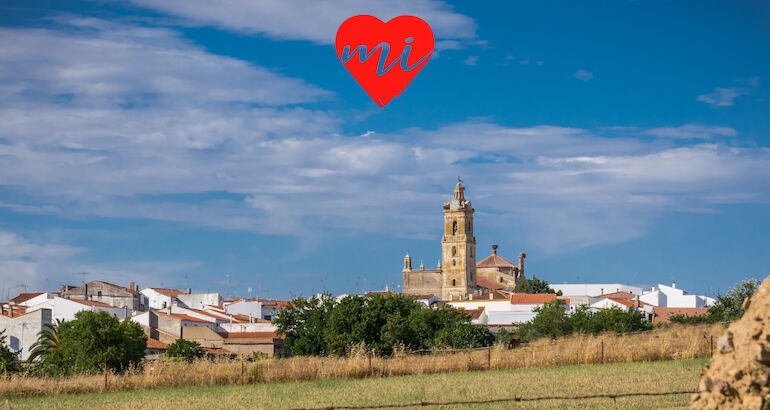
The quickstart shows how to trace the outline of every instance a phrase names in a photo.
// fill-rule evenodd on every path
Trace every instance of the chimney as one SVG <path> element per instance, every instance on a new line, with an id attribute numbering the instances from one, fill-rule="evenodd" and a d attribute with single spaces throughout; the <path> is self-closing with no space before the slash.
<path id="1" fill-rule="evenodd" d="M 89 299 L 88 294 L 88 285 L 86 282 L 83 286 L 84 292 L 84 300 L 88 300 Z"/>
<path id="2" fill-rule="evenodd" d="M 492 254 L 495 255 L 497 254 L 497 250 L 498 246 L 497 244 L 493 244 L 492 247 Z"/>
<path id="3" fill-rule="evenodd" d="M 604 288 L 601 288 L 601 295 L 604 295 Z"/>
<path id="4" fill-rule="evenodd" d="M 191 288 L 188 287 L 187 290 L 187 294 L 191 294 Z"/>
<path id="5" fill-rule="evenodd" d="M 636 304 L 639 309 L 641 306 L 640 298 L 639 295 L 636 295 Z"/>
<path id="6" fill-rule="evenodd" d="M 676 283 L 674 280 L 672 283 L 672 288 L 676 288 Z"/>
<path id="7" fill-rule="evenodd" d="M 10 317 L 13 318 L 13 304 L 9 304 L 9 309 Z"/>
<path id="8" fill-rule="evenodd" d="M 523 278 L 524 272 L 524 259 L 526 258 L 526 254 L 524 253 L 520 253 L 519 256 L 519 273 Z"/>

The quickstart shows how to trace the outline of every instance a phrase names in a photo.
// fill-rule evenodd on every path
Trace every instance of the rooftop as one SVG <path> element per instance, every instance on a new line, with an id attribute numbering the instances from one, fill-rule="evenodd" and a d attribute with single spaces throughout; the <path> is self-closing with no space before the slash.
<path id="1" fill-rule="evenodd" d="M 557 299 L 557 295 L 555 293 L 543 294 L 535 294 L 517 293 L 513 293 L 511 297 L 511 304 L 541 304 L 552 301 Z"/>

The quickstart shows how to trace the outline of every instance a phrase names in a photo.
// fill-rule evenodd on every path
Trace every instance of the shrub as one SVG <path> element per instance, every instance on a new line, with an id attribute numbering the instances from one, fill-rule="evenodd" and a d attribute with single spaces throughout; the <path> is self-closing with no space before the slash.
<path id="1" fill-rule="evenodd" d="M 168 345 L 165 355 L 168 358 L 183 360 L 191 363 L 193 360 L 201 358 L 205 355 L 205 351 L 198 342 L 180 338 Z"/>
<path id="2" fill-rule="evenodd" d="M 535 275 L 531 279 L 524 279 L 518 282 L 515 287 L 513 291 L 519 293 L 541 294 L 556 293 L 549 285 L 547 281 L 538 279 Z"/>
<path id="3" fill-rule="evenodd" d="M 119 372 L 137 366 L 144 357 L 147 338 L 139 324 L 128 320 L 120 321 L 115 317 L 104 311 L 81 311 L 75 314 L 75 320 L 60 323 L 58 327 L 59 337 L 59 348 L 54 350 L 47 350 L 42 355 L 42 361 L 49 373 L 60 374 L 66 374 L 84 372 L 98 372 L 108 370 Z"/>
<path id="4" fill-rule="evenodd" d="M 17 353 L 10 350 L 10 348 L 6 345 L 7 335 L 5 335 L 5 329 L 0 330 L 0 374 L 5 374 L 14 373 L 20 371 L 20 365 L 15 361 Z"/>

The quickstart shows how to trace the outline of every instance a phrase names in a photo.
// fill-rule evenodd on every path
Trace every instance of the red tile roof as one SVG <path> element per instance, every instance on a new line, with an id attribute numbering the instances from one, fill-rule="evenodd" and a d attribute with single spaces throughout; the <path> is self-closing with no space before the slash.
<path id="1" fill-rule="evenodd" d="M 183 314 L 171 313 L 171 314 L 163 312 L 157 311 L 153 311 L 154 314 L 167 316 L 182 320 L 198 322 L 205 323 L 215 323 L 210 321 L 209 321 L 195 317 Z"/>
<path id="2" fill-rule="evenodd" d="M 637 296 L 633 294 L 628 292 L 620 291 L 619 292 L 615 292 L 607 294 L 603 294 L 595 297 L 600 298 L 620 299 L 629 300 L 635 300 Z"/>
<path id="3" fill-rule="evenodd" d="M 181 294 L 185 294 L 186 293 L 182 291 L 177 289 L 155 288 L 149 288 L 160 294 L 170 297 L 177 297 Z"/>
<path id="4" fill-rule="evenodd" d="M 669 322 L 671 317 L 677 315 L 682 315 L 690 317 L 693 316 L 698 316 L 707 314 L 710 309 L 705 307 L 699 308 L 673 308 L 657 307 L 653 307 L 653 311 L 654 315 L 652 323 L 654 324 L 656 323 Z"/>
<path id="5" fill-rule="evenodd" d="M 483 288 L 493 290 L 503 289 L 507 286 L 506 285 L 501 283 L 497 283 L 496 281 L 481 277 L 477 277 L 476 280 L 477 285 L 478 285 Z"/>
<path id="6" fill-rule="evenodd" d="M 22 306 L 16 305 L 13 306 L 13 314 L 11 317 L 11 311 L 10 306 L 6 306 L 6 304 L 3 304 L 2 315 L 10 318 L 14 318 L 25 315 L 26 313 L 26 307 Z"/>
<path id="7" fill-rule="evenodd" d="M 476 309 L 466 309 L 460 310 L 464 313 L 468 315 L 473 319 L 478 319 L 483 314 L 484 310 L 483 306 L 482 308 Z"/>
<path id="8" fill-rule="evenodd" d="M 10 300 L 10 301 L 15 303 L 18 304 L 25 302 L 33 298 L 43 294 L 45 292 L 32 292 L 30 293 L 21 293 L 17 296 Z"/>
<path id="9" fill-rule="evenodd" d="M 243 339 L 247 338 L 260 339 L 270 339 L 279 338 L 275 332 L 231 332 L 229 333 L 225 332 L 217 333 L 224 338 L 229 339 Z"/>
<path id="10" fill-rule="evenodd" d="M 117 307 L 102 302 L 90 300 L 70 299 L 66 299 L 80 304 L 81 304 L 89 306 L 100 307 L 115 308 Z"/>
<path id="11" fill-rule="evenodd" d="M 505 259 L 495 254 L 493 254 L 476 263 L 476 268 L 485 268 L 489 267 L 494 268 L 498 268 L 502 267 L 507 268 L 518 268 L 518 266 L 512 262 Z"/>
<path id="12" fill-rule="evenodd" d="M 147 339 L 146 348 L 149 349 L 156 349 L 163 350 L 167 349 L 168 345 L 167 344 L 155 339 L 149 338 Z"/>
<path id="13" fill-rule="evenodd" d="M 557 299 L 557 294 L 536 294 L 514 293 L 511 297 L 511 304 L 541 304 L 552 301 Z"/>

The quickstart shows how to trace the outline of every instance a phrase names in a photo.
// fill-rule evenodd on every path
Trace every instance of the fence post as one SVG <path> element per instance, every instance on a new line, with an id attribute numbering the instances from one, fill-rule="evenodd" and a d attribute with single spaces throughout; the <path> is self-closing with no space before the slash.
<path id="1" fill-rule="evenodd" d="M 371 376 L 372 374 L 372 359 L 374 352 L 370 352 L 368 360 L 369 360 L 368 369 L 368 375 Z"/>
<path id="2" fill-rule="evenodd" d="M 710 355 L 713 356 L 713 335 L 711 335 L 710 338 Z"/>
<path id="3" fill-rule="evenodd" d="M 104 391 L 106 392 L 108 388 L 108 384 L 107 365 L 107 360 L 105 356 L 104 361 L 104 368 L 103 366 L 104 372 Z"/>
<path id="4" fill-rule="evenodd" d="M 490 345 L 487 350 L 488 350 L 488 370 L 491 370 L 491 351 L 492 347 Z"/>
<path id="5" fill-rule="evenodd" d="M 604 341 L 602 338 L 601 343 L 601 363 L 604 363 Z"/>

